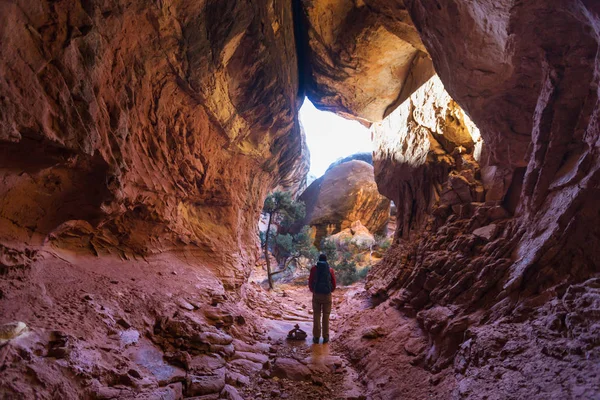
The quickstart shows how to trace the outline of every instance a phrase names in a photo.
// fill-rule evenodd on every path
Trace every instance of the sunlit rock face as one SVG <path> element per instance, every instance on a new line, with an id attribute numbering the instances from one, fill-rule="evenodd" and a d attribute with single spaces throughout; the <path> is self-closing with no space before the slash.
<path id="1" fill-rule="evenodd" d="M 600 389 L 591 383 L 598 374 L 597 315 L 589 312 L 590 304 L 598 304 L 597 278 L 600 256 L 600 176 L 599 169 L 600 107 L 598 50 L 600 43 L 600 5 L 592 1 L 550 2 L 405 0 L 405 4 L 448 93 L 461 105 L 479 129 L 485 146 L 457 159 L 457 150 L 448 149 L 442 140 L 450 137 L 430 134 L 432 124 L 406 111 L 394 129 L 389 121 L 374 127 L 375 132 L 396 131 L 396 136 L 375 135 L 378 149 L 373 155 L 379 189 L 398 203 L 398 229 L 395 243 L 369 277 L 368 289 L 389 306 L 415 317 L 428 345 L 412 361 L 436 372 L 452 366 L 456 377 L 455 397 L 477 398 L 504 397 L 597 397 Z M 509 365 L 528 381 L 515 390 L 515 376 L 504 369 Z M 545 381 L 559 375 L 569 378 L 547 389 Z M 376 365 L 381 355 L 374 348 L 369 365 Z M 466 170 L 460 170 L 464 160 L 479 161 Z M 469 173 L 474 172 L 476 186 L 466 185 Z"/>
<path id="2" fill-rule="evenodd" d="M 376 180 L 380 192 L 393 200 L 397 208 L 397 234 L 407 239 L 410 231 L 421 228 L 427 216 L 440 206 L 449 208 L 484 200 L 484 191 L 480 177 L 479 162 L 482 144 L 479 131 L 458 105 L 449 96 L 440 80 L 435 76 L 422 86 L 404 103 L 380 123 L 374 124 L 371 129 L 375 149 L 373 156 Z"/>
<path id="3" fill-rule="evenodd" d="M 381 120 L 434 73 L 430 60 L 402 1 L 389 1 L 317 0 L 303 2 L 306 43 L 304 51 L 306 51 L 307 89 L 312 101 L 320 108 L 334 111 L 342 115 L 368 123 Z"/>
<path id="4" fill-rule="evenodd" d="M 599 128 L 598 58 L 600 6 L 594 1 L 546 1 L 515 5 L 512 1 L 488 2 L 453 1 L 438 7 L 429 1 L 409 0 L 406 4 L 440 75 L 449 93 L 464 107 L 480 128 L 489 154 L 488 164 L 515 171 L 511 186 L 518 193 L 517 210 L 523 236 L 513 254 L 515 260 L 505 287 L 511 290 L 530 285 L 549 284 L 547 277 L 581 280 L 599 268 L 597 251 L 600 241 L 598 233 L 600 204 L 596 200 L 600 181 L 598 148 Z"/>
<path id="5" fill-rule="evenodd" d="M 329 170 L 320 178 L 314 181 L 299 198 L 306 206 L 306 218 L 297 226 L 309 225 L 316 228 L 316 243 L 320 244 L 321 239 L 351 227 L 357 220 L 372 233 L 380 234 L 384 232 L 389 218 L 390 202 L 378 192 L 373 173 L 373 167 L 364 161 L 352 160 L 338 165 Z"/>
<path id="6" fill-rule="evenodd" d="M 279 182 L 287 189 L 297 190 L 304 180 L 308 160 L 296 115 L 298 104 L 298 81 L 291 6 L 288 2 L 220 2 L 120 3 L 64 1 L 60 2 L 41 1 L 0 4 L 0 22 L 4 27 L 0 61 L 0 182 L 0 237 L 3 242 L 39 245 L 45 238 L 62 247 L 64 237 L 85 236 L 83 247 L 104 251 L 148 253 L 189 244 L 203 251 L 208 261 L 241 269 L 230 273 L 242 278 L 244 274 L 242 266 L 252 262 L 256 241 L 254 228 L 265 192 Z"/>

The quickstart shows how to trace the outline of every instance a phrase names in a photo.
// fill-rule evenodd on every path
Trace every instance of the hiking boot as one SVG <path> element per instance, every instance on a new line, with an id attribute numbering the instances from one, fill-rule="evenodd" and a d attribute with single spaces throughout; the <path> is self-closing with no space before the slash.
<path id="1" fill-rule="evenodd" d="M 319 338 L 313 338 L 313 343 L 315 344 L 319 344 Z"/>
<path id="2" fill-rule="evenodd" d="M 323 340 L 323 344 L 325 344 L 329 342 L 329 338 L 324 338 Z"/>

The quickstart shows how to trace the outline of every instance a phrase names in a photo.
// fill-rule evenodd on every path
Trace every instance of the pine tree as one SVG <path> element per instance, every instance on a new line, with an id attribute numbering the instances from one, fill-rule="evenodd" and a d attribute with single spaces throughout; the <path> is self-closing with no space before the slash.
<path id="1" fill-rule="evenodd" d="M 267 229 L 265 233 L 263 249 L 266 262 L 269 285 L 270 289 L 273 289 L 273 275 L 283 271 L 272 272 L 271 270 L 269 254 L 270 242 L 274 232 L 271 229 L 273 225 L 283 225 L 288 226 L 305 216 L 305 207 L 303 202 L 299 202 L 294 200 L 289 192 L 276 191 L 269 195 L 265 200 L 262 213 L 268 217 Z"/>

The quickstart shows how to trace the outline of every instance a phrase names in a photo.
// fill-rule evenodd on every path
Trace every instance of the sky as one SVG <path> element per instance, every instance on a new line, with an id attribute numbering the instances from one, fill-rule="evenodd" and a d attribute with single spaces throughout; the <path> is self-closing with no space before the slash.
<path id="1" fill-rule="evenodd" d="M 310 158 L 311 164 L 309 174 L 313 174 L 317 178 L 323 175 L 330 164 L 338 159 L 355 153 L 372 151 L 369 130 L 358 122 L 345 119 L 332 113 L 317 110 L 313 104 L 306 98 L 300 110 L 300 120 L 305 130 L 307 144 L 310 152 Z"/>

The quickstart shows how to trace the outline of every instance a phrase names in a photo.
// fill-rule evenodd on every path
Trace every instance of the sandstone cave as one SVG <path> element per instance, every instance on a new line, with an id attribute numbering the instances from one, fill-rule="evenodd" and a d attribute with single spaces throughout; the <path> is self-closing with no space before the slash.
<path id="1" fill-rule="evenodd" d="M 230 1 L 14 0 L 0 4 L 0 399 L 19 399 L 599 399 L 600 392 L 600 0 L 264 0 Z M 332 343 L 316 345 L 285 340 L 289 328 L 310 329 L 310 294 L 300 268 L 269 291 L 260 275 L 266 261 L 257 232 L 264 199 L 279 190 L 305 202 L 305 215 L 290 232 L 307 225 L 314 245 L 335 235 L 346 243 L 380 235 L 390 242 L 369 253 L 370 268 L 364 278 L 335 290 Z M 373 153 L 341 160 L 308 186 L 309 153 L 298 115 L 305 97 L 321 109 L 361 123 L 370 131 Z"/>

